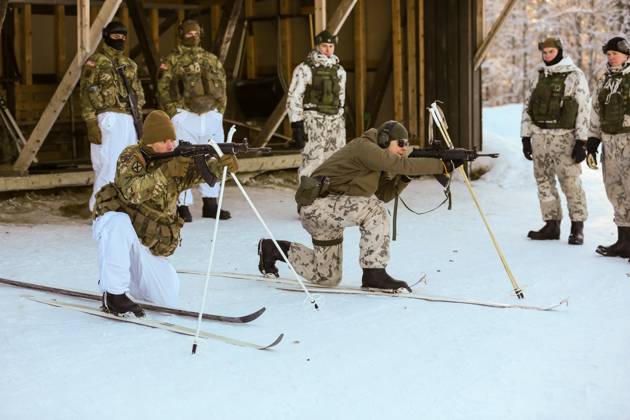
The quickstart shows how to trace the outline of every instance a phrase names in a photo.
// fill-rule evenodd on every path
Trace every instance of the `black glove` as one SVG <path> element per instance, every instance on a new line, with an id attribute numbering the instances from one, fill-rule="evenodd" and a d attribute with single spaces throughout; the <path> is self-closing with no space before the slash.
<path id="1" fill-rule="evenodd" d="M 443 160 L 443 162 L 446 168 L 446 173 L 450 173 L 454 171 L 454 169 L 458 168 L 459 166 L 463 165 L 464 161 L 462 160 Z"/>
<path id="2" fill-rule="evenodd" d="M 597 169 L 597 158 L 598 148 L 601 142 L 600 138 L 589 137 L 586 144 L 586 148 L 588 157 L 587 158 L 587 162 L 588 166 L 592 169 Z"/>
<path id="3" fill-rule="evenodd" d="M 571 156 L 576 163 L 581 163 L 586 157 L 586 151 L 585 147 L 586 145 L 586 141 L 582 140 L 575 140 L 575 144 L 573 148 Z"/>
<path id="4" fill-rule="evenodd" d="M 529 137 L 522 137 L 523 150 L 523 154 L 526 159 L 532 161 L 532 151 L 531 138 Z"/>
<path id="5" fill-rule="evenodd" d="M 297 121 L 291 123 L 292 133 L 292 140 L 290 144 L 293 148 L 300 149 L 304 148 L 305 144 L 308 140 L 307 136 L 304 130 L 304 121 Z"/>

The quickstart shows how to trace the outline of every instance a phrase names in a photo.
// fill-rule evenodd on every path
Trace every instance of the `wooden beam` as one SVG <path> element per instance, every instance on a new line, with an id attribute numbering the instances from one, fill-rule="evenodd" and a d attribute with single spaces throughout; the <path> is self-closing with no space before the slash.
<path id="1" fill-rule="evenodd" d="M 285 94 L 278 104 L 265 124 L 262 131 L 253 143 L 257 146 L 265 145 L 273 135 L 286 115 L 286 108 L 287 94 Z M 336 36 L 345 22 L 350 12 L 358 0 L 342 0 L 327 26 L 328 30 L 332 32 Z M 338 11 L 342 8 L 342 12 Z"/>
<path id="2" fill-rule="evenodd" d="M 124 51 L 124 55 L 130 56 L 130 45 L 131 33 L 132 29 L 130 26 L 129 11 L 126 5 L 122 5 L 120 9 L 120 19 L 122 24 L 127 28 L 128 32 L 127 42 L 125 42 Z"/>
<path id="3" fill-rule="evenodd" d="M 58 81 L 62 78 L 66 68 L 66 46 L 65 23 L 65 6 L 61 5 L 54 6 L 55 36 L 55 71 Z"/>
<path id="4" fill-rule="evenodd" d="M 354 19 L 354 34 L 355 44 L 354 49 L 355 67 L 354 71 L 355 95 L 355 124 L 356 128 L 355 135 L 358 136 L 365 131 L 365 111 L 367 72 L 366 37 L 366 0 L 358 0 L 355 10 Z"/>
<path id="5" fill-rule="evenodd" d="M 23 57 L 22 80 L 23 84 L 28 85 L 32 85 L 33 81 L 32 74 L 32 55 L 33 51 L 32 44 L 32 9 L 30 4 L 24 4 L 23 9 L 22 35 L 23 41 Z"/>
<path id="6" fill-rule="evenodd" d="M 160 36 L 166 32 L 171 26 L 177 22 L 178 18 L 178 14 L 171 10 L 171 13 L 160 23 L 159 28 L 159 32 Z M 135 45 L 131 50 L 129 54 L 130 58 L 134 59 L 142 53 L 142 49 L 140 45 Z M 128 29 L 132 29 L 129 26 Z"/>
<path id="7" fill-rule="evenodd" d="M 495 39 L 495 35 L 502 26 L 507 16 L 511 10 L 518 0 L 508 0 L 504 7 L 499 16 L 491 28 L 488 34 L 483 41 L 483 42 L 476 52 L 473 59 L 474 65 L 473 70 L 477 70 L 480 66 L 484 59 L 490 46 Z"/>
<path id="8" fill-rule="evenodd" d="M 8 6 L 9 0 L 0 0 L 0 31 L 2 30 L 3 26 L 6 16 L 8 10 Z"/>
<path id="9" fill-rule="evenodd" d="M 315 29 L 315 34 L 317 34 L 325 29 L 326 29 L 327 16 L 326 11 L 326 0 L 314 0 L 314 7 Z"/>
<path id="10" fill-rule="evenodd" d="M 185 11 L 183 10 L 178 10 L 177 13 L 177 21 L 176 19 L 177 27 L 175 31 L 174 30 L 175 41 L 175 45 L 178 46 L 180 45 L 181 41 L 179 34 L 179 28 L 181 24 L 185 21 Z M 162 29 L 160 24 L 160 35 L 163 33 L 161 29 Z"/>
<path id="11" fill-rule="evenodd" d="M 401 25 L 401 0 L 392 0 L 392 37 L 393 59 L 393 81 L 394 119 L 398 121 L 403 121 L 404 117 L 403 72 L 402 30 Z"/>
<path id="12" fill-rule="evenodd" d="M 243 0 L 235 0 L 231 3 L 232 6 L 228 13 L 227 11 L 222 18 L 214 44 L 213 52 L 224 65 L 227 57 L 236 26 L 238 22 L 243 6 Z"/>
<path id="13" fill-rule="evenodd" d="M 280 22 L 282 63 L 283 72 L 286 78 L 287 84 L 290 84 L 292 73 L 292 19 L 282 19 Z M 287 14 L 291 13 L 291 8 L 292 0 L 280 0 L 280 14 Z"/>
<path id="14" fill-rule="evenodd" d="M 77 51 L 79 56 L 82 59 L 88 55 L 91 50 L 90 39 L 90 24 L 91 20 L 90 13 L 90 0 L 78 0 L 77 5 Z M 97 11 L 96 7 L 94 7 L 93 11 Z"/>
<path id="15" fill-rule="evenodd" d="M 252 22 L 248 22 L 246 38 L 246 75 L 247 79 L 254 79 L 257 77 L 256 64 L 256 46 L 253 26 Z M 245 15 L 247 18 L 255 16 L 255 0 L 245 0 Z"/>
<path id="16" fill-rule="evenodd" d="M 149 13 L 150 19 L 150 25 L 151 39 L 156 53 L 159 54 L 159 41 L 160 37 L 159 28 L 159 11 L 156 9 L 151 9 Z"/>
<path id="17" fill-rule="evenodd" d="M 406 88 L 408 103 L 408 128 L 411 140 L 417 138 L 418 133 L 417 116 L 418 111 L 417 108 L 417 62 L 416 43 L 417 39 L 416 32 L 416 0 L 407 0 L 407 49 L 407 90 Z"/>
<path id="18" fill-rule="evenodd" d="M 145 63 L 152 81 L 152 86 L 149 90 L 149 92 L 145 92 L 145 97 L 151 98 L 155 98 L 155 88 L 157 85 L 157 74 L 159 59 L 158 54 L 152 41 L 151 35 L 142 0 L 125 0 L 128 8 L 130 17 L 144 58 Z"/>
<path id="19" fill-rule="evenodd" d="M 211 39 L 214 44 L 216 40 L 219 28 L 222 19 L 222 10 L 220 4 L 215 4 L 210 6 L 210 11 L 211 33 Z"/>
<path id="20" fill-rule="evenodd" d="M 424 148 L 426 141 L 426 128 L 425 130 L 426 113 L 425 109 L 426 103 L 425 80 L 425 27 L 424 0 L 418 0 L 418 105 L 418 131 L 419 145 Z"/>
<path id="21" fill-rule="evenodd" d="M 77 54 L 68 68 L 64 76 L 30 136 L 25 147 L 22 150 L 13 167 L 16 172 L 23 174 L 27 172 L 28 168 L 32 162 L 57 118 L 71 94 L 74 88 L 79 80 L 82 66 L 86 57 L 82 58 Z M 103 5 L 90 31 L 90 45 L 96 47 L 102 38 L 102 28 L 111 21 L 122 0 L 106 0 Z"/>

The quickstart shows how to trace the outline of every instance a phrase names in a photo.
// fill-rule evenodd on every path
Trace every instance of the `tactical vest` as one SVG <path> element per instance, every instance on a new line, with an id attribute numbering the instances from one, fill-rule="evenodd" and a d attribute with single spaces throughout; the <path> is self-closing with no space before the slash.
<path id="1" fill-rule="evenodd" d="M 173 79 L 171 90 L 174 99 L 178 100 L 182 97 L 186 106 L 193 112 L 201 114 L 220 107 L 221 100 L 224 93 L 222 87 L 222 81 L 220 70 L 209 65 L 208 60 L 200 60 L 192 59 L 187 63 L 182 65 L 177 73 L 179 77 Z"/>
<path id="2" fill-rule="evenodd" d="M 340 108 L 340 79 L 338 75 L 339 64 L 330 67 L 322 66 L 316 66 L 311 60 L 307 60 L 306 64 L 311 68 L 312 78 L 311 84 L 306 87 L 304 95 L 303 103 L 309 105 L 304 107 L 305 110 L 314 110 L 323 114 L 334 115 L 338 113 Z"/>
<path id="3" fill-rule="evenodd" d="M 539 127 L 545 129 L 571 129 L 575 128 L 578 110 L 578 105 L 576 100 L 572 97 L 568 96 L 564 96 L 566 78 L 572 72 L 552 73 L 546 76 L 541 69 L 537 84 L 531 95 L 528 107 L 528 112 L 534 124 Z"/>
<path id="4" fill-rule="evenodd" d="M 600 108 L 600 125 L 602 131 L 609 134 L 630 133 L 630 127 L 623 126 L 624 119 L 624 115 L 630 114 L 630 74 L 614 73 L 607 74 L 602 87 L 599 92 L 597 98 Z"/>
<path id="5" fill-rule="evenodd" d="M 184 223 L 183 219 L 177 216 L 175 220 L 167 223 L 164 219 L 164 214 L 156 211 L 146 206 L 138 206 L 127 203 L 124 199 L 122 195 L 113 183 L 109 183 L 100 190 L 96 196 L 96 202 L 94 211 L 95 215 L 100 216 L 109 211 L 123 212 L 129 215 L 132 225 L 136 233 L 142 244 L 148 247 L 154 255 L 161 256 L 168 256 L 172 255 L 181 242 L 180 231 Z"/>

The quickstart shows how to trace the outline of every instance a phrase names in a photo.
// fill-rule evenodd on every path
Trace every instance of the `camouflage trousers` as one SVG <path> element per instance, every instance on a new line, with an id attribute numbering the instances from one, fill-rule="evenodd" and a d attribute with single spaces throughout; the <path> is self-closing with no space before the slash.
<path id="1" fill-rule="evenodd" d="M 628 133 L 613 135 L 602 133 L 603 154 L 602 159 L 603 177 L 607 195 L 614 209 L 614 222 L 617 226 L 624 227 L 630 227 L 630 134 Z"/>
<path id="2" fill-rule="evenodd" d="M 302 162 L 298 170 L 298 179 L 303 175 L 308 176 L 331 155 L 346 144 L 346 140 L 345 121 L 344 116 L 333 117 L 314 112 L 305 112 L 304 122 L 305 132 L 308 139 L 302 152 Z"/>
<path id="3" fill-rule="evenodd" d="M 556 184 L 556 176 L 567 199 L 567 204 L 571 221 L 585 221 L 588 215 L 585 192 L 582 187 L 580 178 L 581 172 L 581 164 L 576 164 L 571 156 L 574 144 L 574 138 L 572 133 L 558 135 L 543 131 L 532 136 L 533 163 L 534 174 L 538 188 L 538 195 L 543 221 L 562 219 L 562 211 L 560 198 Z"/>
<path id="4" fill-rule="evenodd" d="M 307 230 L 314 240 L 321 241 L 338 239 L 343 237 L 343 232 L 346 227 L 358 226 L 361 234 L 359 263 L 362 268 L 384 268 L 389 260 L 389 248 L 390 244 L 389 223 L 387 211 L 382 201 L 375 197 L 365 197 L 338 195 L 331 195 L 318 199 L 311 205 L 302 207 L 300 214 L 303 227 Z M 337 286 L 342 279 L 343 243 L 329 246 L 314 245 L 313 249 L 298 243 L 292 243 L 288 255 L 288 259 L 298 273 L 309 282 L 330 286 Z"/>

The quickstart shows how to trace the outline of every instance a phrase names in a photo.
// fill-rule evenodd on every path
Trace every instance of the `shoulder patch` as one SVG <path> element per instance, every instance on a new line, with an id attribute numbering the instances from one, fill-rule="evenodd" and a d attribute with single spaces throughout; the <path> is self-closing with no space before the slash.
<path id="1" fill-rule="evenodd" d="M 144 169 L 142 164 L 138 161 L 137 160 L 133 162 L 131 167 L 134 173 L 141 173 L 143 170 Z"/>

